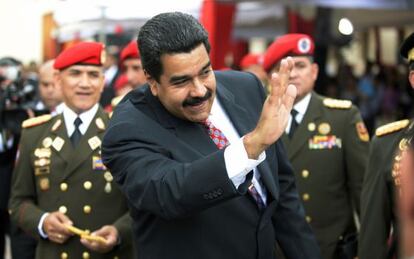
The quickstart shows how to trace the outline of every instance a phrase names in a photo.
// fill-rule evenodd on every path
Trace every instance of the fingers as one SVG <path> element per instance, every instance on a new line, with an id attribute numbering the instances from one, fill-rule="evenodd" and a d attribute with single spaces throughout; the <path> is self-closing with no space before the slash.
<path id="1" fill-rule="evenodd" d="M 290 57 L 281 60 L 280 67 L 278 73 L 273 73 L 271 79 L 271 92 L 270 94 L 272 98 L 279 98 L 284 95 L 288 87 L 290 75 L 292 70 L 294 66 L 294 62 L 292 58 Z"/>
<path id="2" fill-rule="evenodd" d="M 84 237 L 81 238 L 81 243 L 88 248 L 94 251 L 101 252 L 106 252 L 111 250 L 117 244 L 118 240 L 118 232 L 116 228 L 112 226 L 105 226 L 100 229 L 92 233 L 91 232 L 90 238 Z"/>
<path id="3" fill-rule="evenodd" d="M 66 240 L 73 234 L 69 231 L 68 231 L 64 224 L 68 224 L 72 225 L 73 224 L 71 220 L 65 215 L 59 212 L 51 212 L 45 219 L 43 224 L 43 228 L 46 233 L 51 241 L 62 244 L 62 243 L 66 242 Z"/>
<path id="4" fill-rule="evenodd" d="M 286 109 L 290 111 L 292 109 L 294 102 L 296 98 L 297 92 L 297 88 L 293 84 L 289 84 L 287 87 L 286 94 L 285 98 L 282 100 L 284 105 L 286 108 Z"/>

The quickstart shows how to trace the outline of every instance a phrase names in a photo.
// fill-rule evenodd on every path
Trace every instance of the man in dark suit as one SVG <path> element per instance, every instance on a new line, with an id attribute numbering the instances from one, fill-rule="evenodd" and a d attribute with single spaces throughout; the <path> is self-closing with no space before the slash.
<path id="1" fill-rule="evenodd" d="M 55 76 L 55 82 L 61 86 L 64 102 L 63 113 L 55 116 L 45 115 L 24 121 L 17 162 L 13 173 L 10 209 L 13 222 L 39 240 L 36 251 L 36 258 L 132 258 L 134 253 L 132 241 L 131 221 L 125 199 L 118 188 L 112 182 L 112 174 L 102 165 L 101 154 L 101 141 L 109 118 L 99 105 L 98 101 L 104 85 L 104 78 L 102 68 L 103 44 L 90 42 L 83 42 L 63 51 L 55 60 L 54 68 L 60 71 Z"/>
<path id="2" fill-rule="evenodd" d="M 357 253 L 357 239 L 354 212 L 359 215 L 360 195 L 369 146 L 369 136 L 358 110 L 350 101 L 330 99 L 317 94 L 313 91 L 318 72 L 318 66 L 313 60 L 314 42 L 307 34 L 286 34 L 276 39 L 269 47 L 264 56 L 264 68 L 270 73 L 277 71 L 283 57 L 291 55 L 295 62 L 295 66 L 291 72 L 289 82 L 296 85 L 298 92 L 286 130 L 282 138 L 287 150 L 288 157 L 293 167 L 306 214 L 306 219 L 312 227 L 321 249 L 323 259 L 354 258 Z"/>
<path id="3" fill-rule="evenodd" d="M 395 199 L 398 195 L 400 182 L 400 169 L 401 153 L 408 147 L 414 132 L 414 123 L 413 119 L 406 119 L 387 124 L 378 128 L 371 144 L 367 169 L 365 174 L 361 199 L 361 231 L 359 251 L 359 258 L 364 259 L 377 258 L 375 259 L 394 258 L 398 251 L 398 239 L 400 230 L 397 217 Z M 408 80 L 414 89 L 414 32 L 402 43 L 400 50 L 400 55 L 409 61 L 408 68 L 409 69 Z"/>
<path id="4" fill-rule="evenodd" d="M 319 258 L 320 254 L 314 237 L 304 218 L 303 210 L 295 185 L 293 173 L 285 155 L 281 142 L 277 140 L 283 132 L 297 89 L 292 85 L 288 85 L 286 76 L 293 65 L 290 59 L 284 60 L 279 77 L 272 79 L 273 91 L 267 99 L 259 80 L 251 74 L 236 72 L 213 72 L 208 54 L 210 48 L 206 31 L 194 17 L 180 13 L 165 13 L 153 17 L 141 29 L 137 40 L 148 84 L 129 93 L 116 108 L 103 142 L 103 159 L 128 199 L 134 222 L 135 240 L 140 259 L 175 258 L 186 259 L 275 258 L 275 245 L 278 241 L 289 258 Z"/>

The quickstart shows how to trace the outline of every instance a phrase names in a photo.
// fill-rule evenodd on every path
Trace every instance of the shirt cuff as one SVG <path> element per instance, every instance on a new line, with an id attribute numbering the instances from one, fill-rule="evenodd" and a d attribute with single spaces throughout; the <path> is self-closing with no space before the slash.
<path id="1" fill-rule="evenodd" d="M 253 159 L 249 159 L 243 143 L 243 138 L 241 138 L 235 142 L 231 144 L 225 149 L 224 154 L 225 165 L 229 179 L 232 181 L 236 189 L 245 181 L 246 175 L 266 159 L 266 155 L 264 151 L 260 154 L 257 160 Z"/>
<path id="2" fill-rule="evenodd" d="M 45 218 L 50 214 L 48 213 L 44 213 L 40 219 L 38 226 L 38 230 L 39 234 L 42 238 L 47 239 L 48 237 L 48 236 L 43 230 L 43 225 Z"/>

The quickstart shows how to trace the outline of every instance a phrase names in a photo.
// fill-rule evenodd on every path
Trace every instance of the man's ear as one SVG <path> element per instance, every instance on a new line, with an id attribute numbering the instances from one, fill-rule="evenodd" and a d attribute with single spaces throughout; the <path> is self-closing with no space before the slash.
<path id="1" fill-rule="evenodd" d="M 158 94 L 158 83 L 152 76 L 147 73 L 148 72 L 144 70 L 144 72 L 147 82 L 149 85 L 151 92 L 154 96 L 157 96 Z"/>
<path id="2" fill-rule="evenodd" d="M 412 88 L 414 89 L 414 70 L 410 70 L 409 73 L 409 74 L 408 78 Z"/>

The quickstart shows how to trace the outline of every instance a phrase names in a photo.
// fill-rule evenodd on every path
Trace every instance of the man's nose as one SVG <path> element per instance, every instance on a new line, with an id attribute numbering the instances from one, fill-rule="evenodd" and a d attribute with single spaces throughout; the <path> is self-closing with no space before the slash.
<path id="1" fill-rule="evenodd" d="M 201 80 L 200 80 L 196 78 L 193 81 L 193 85 L 191 93 L 192 98 L 193 97 L 199 97 L 204 96 L 206 92 L 206 88 Z"/>

